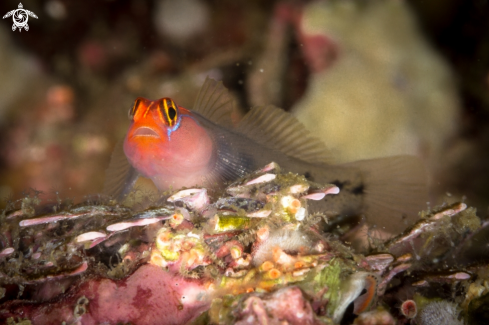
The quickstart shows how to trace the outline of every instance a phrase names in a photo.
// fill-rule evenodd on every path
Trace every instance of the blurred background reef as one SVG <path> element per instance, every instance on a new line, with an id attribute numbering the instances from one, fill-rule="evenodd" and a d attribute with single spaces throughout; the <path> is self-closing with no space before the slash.
<path id="1" fill-rule="evenodd" d="M 127 112 L 138 95 L 149 98 L 171 97 L 181 106 L 191 108 L 198 90 L 207 75 L 220 80 L 232 91 L 242 112 L 256 105 L 273 104 L 290 111 L 331 148 L 338 162 L 401 154 L 414 154 L 423 158 L 431 172 L 432 204 L 439 203 L 447 196 L 465 197 L 469 204 L 478 208 L 480 217 L 485 218 L 489 204 L 489 20 L 489 5 L 487 1 L 440 0 L 310 1 L 127 0 L 98 1 L 26 0 L 21 3 L 39 17 L 29 19 L 29 31 L 11 31 L 11 17 L 0 21 L 0 196 L 2 200 L 19 198 L 30 188 L 42 191 L 45 199 L 53 199 L 58 195 L 82 199 L 84 195 L 100 192 L 112 149 L 128 128 Z M 18 1 L 0 1 L 1 15 L 18 7 Z"/>

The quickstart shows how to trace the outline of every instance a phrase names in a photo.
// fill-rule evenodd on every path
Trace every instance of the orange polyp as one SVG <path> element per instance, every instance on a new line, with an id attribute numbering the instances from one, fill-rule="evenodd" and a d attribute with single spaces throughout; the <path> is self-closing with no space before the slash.
<path id="1" fill-rule="evenodd" d="M 170 218 L 169 222 L 171 227 L 174 228 L 178 226 L 183 222 L 184 218 L 182 214 L 176 213 L 170 217 Z"/>
<path id="2" fill-rule="evenodd" d="M 299 269 L 303 267 L 304 267 L 304 263 L 300 261 L 298 261 L 294 263 L 294 268 Z"/>
<path id="3" fill-rule="evenodd" d="M 284 265 L 288 265 L 292 266 L 295 261 L 297 259 L 293 257 L 284 252 L 280 247 L 276 246 L 272 251 L 273 261 L 278 264 Z"/>
<path id="4" fill-rule="evenodd" d="M 291 201 L 289 207 L 290 212 L 295 214 L 301 206 L 301 204 L 300 200 L 296 199 L 295 199 Z"/>
<path id="5" fill-rule="evenodd" d="M 166 266 L 166 262 L 159 252 L 153 251 L 151 256 L 150 263 L 154 265 L 162 267 Z"/>
<path id="6" fill-rule="evenodd" d="M 281 276 L 281 272 L 277 269 L 273 268 L 272 269 L 268 271 L 268 275 L 270 279 L 276 279 L 280 277 Z"/>
<path id="7" fill-rule="evenodd" d="M 261 270 L 265 272 L 270 270 L 274 268 L 274 264 L 270 261 L 265 261 L 261 266 Z"/>
<path id="8" fill-rule="evenodd" d="M 245 292 L 248 293 L 254 292 L 254 288 L 249 287 L 245 289 Z"/>
<path id="9" fill-rule="evenodd" d="M 168 242 L 170 239 L 170 233 L 168 232 L 164 232 L 160 233 L 158 238 L 160 242 Z"/>

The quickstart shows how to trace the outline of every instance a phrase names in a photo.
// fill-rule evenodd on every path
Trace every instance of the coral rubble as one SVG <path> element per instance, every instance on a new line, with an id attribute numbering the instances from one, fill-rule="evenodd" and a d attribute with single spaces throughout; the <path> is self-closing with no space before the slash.
<path id="1" fill-rule="evenodd" d="M 311 184 L 302 176 L 281 171 L 277 164 L 272 163 L 232 184 L 220 193 L 209 192 L 205 189 L 186 189 L 165 193 L 145 208 L 125 206 L 109 198 L 95 198 L 78 205 L 63 200 L 43 206 L 35 192 L 12 204 L 2 213 L 0 251 L 1 321 L 9 322 L 29 321 L 33 324 L 51 324 L 54 320 L 71 324 L 105 323 L 164 324 L 283 324 L 371 324 L 376 322 L 406 324 L 415 319 L 422 325 L 434 319 L 450 324 L 461 324 L 475 313 L 483 312 L 480 305 L 487 291 L 487 272 L 485 266 L 461 265 L 456 262 L 466 244 L 481 227 L 474 210 L 461 203 L 443 206 L 423 214 L 418 222 L 402 234 L 371 248 L 366 256 L 355 252 L 333 235 L 324 233 L 320 224 L 334 218 L 328 211 L 311 213 L 307 202 L 338 193 L 337 186 Z"/>

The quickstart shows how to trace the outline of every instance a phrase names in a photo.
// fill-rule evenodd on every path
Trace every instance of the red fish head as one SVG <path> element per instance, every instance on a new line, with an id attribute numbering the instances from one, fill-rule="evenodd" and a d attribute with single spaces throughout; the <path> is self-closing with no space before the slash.
<path id="1" fill-rule="evenodd" d="M 133 167 L 141 174 L 151 179 L 160 190 L 166 190 L 172 186 L 176 188 L 196 185 L 196 179 L 204 178 L 211 168 L 215 151 L 212 138 L 204 128 L 196 120 L 191 111 L 179 106 L 171 98 L 163 98 L 153 101 L 139 97 L 135 101 L 134 105 L 129 112 L 131 123 L 124 142 L 124 153 Z"/>

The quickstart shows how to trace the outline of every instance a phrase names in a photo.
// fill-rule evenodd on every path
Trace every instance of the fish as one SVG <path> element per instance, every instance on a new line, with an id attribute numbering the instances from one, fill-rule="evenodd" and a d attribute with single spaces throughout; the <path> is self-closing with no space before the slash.
<path id="1" fill-rule="evenodd" d="M 180 188 L 203 187 L 210 189 L 219 189 L 249 173 L 273 162 L 277 163 L 285 170 L 300 174 L 310 181 L 320 184 L 335 184 L 341 191 L 335 195 L 327 195 L 324 199 L 311 203 L 312 209 L 334 212 L 338 216 L 358 215 L 366 218 L 368 224 L 390 232 L 400 232 L 419 218 L 417 213 L 425 207 L 427 199 L 427 175 L 423 162 L 415 156 L 396 156 L 352 162 L 344 164 L 335 164 L 332 155 L 322 140 L 314 137 L 294 116 L 272 105 L 254 107 L 238 122 L 234 121 L 236 106 L 234 99 L 222 83 L 207 77 L 197 96 L 192 110 L 178 105 L 170 98 L 151 100 L 138 97 L 129 111 L 130 126 L 124 139 L 117 144 L 106 173 L 104 192 L 118 200 L 123 200 L 131 191 L 140 177 L 150 179 L 159 191 L 175 190 Z"/>

